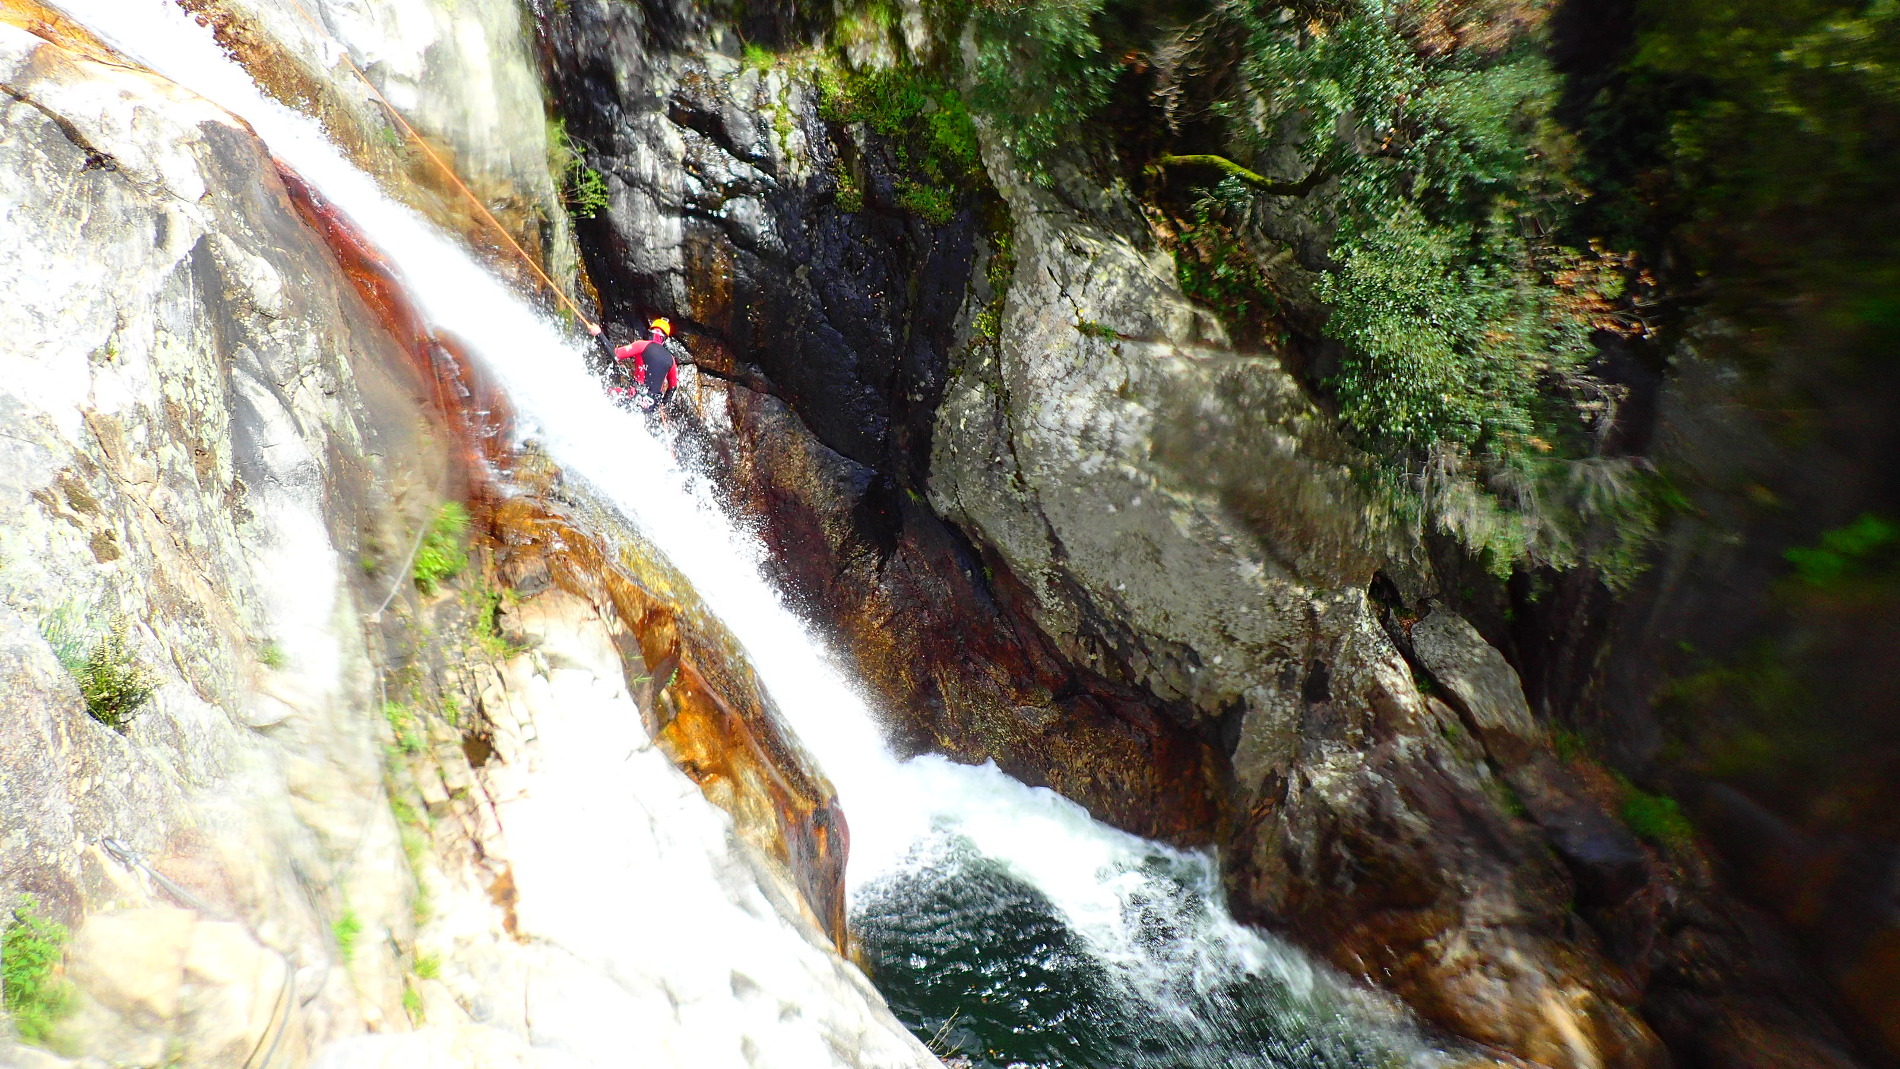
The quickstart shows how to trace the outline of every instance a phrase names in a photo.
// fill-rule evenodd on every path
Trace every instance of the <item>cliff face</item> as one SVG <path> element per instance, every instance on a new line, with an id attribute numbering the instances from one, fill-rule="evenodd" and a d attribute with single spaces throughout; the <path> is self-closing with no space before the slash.
<path id="1" fill-rule="evenodd" d="M 0 1060 L 29 1065 L 234 1065 L 268 1050 L 276 1064 L 533 1066 L 649 1057 L 741 1066 L 772 1050 L 818 1064 L 923 1065 L 931 1060 L 836 949 L 841 847 L 828 839 L 830 788 L 781 740 L 746 670 L 660 562 L 639 569 L 608 514 L 556 489 L 560 473 L 470 429 L 496 417 L 441 408 L 453 351 L 405 332 L 399 279 L 381 273 L 239 119 L 112 54 L 58 14 L 22 4 L 0 24 L 4 259 L 15 284 L 3 306 L 0 473 L 12 518 L 0 536 L 0 635 L 9 694 L 0 736 L 0 872 L 15 934 L 63 922 L 71 937 L 44 936 L 59 970 L 9 984 L 14 1023 Z M 536 161 L 545 131 L 534 123 L 461 126 L 468 158 Z M 225 12 L 217 29 L 285 70 L 296 50 L 265 53 L 269 17 L 246 23 Z M 439 64 L 480 34 L 445 45 L 419 32 L 401 40 Z M 535 84 L 517 49 L 496 81 Z M 452 503 L 474 497 L 474 542 Z M 522 201 L 561 211 L 529 182 Z M 511 512 L 493 508 L 504 468 Z M 615 565 L 582 549 L 614 544 Z"/>
<path id="2" fill-rule="evenodd" d="M 1774 924 L 1724 893 L 1695 844 L 1641 840 L 1623 820 L 1628 788 L 1574 747 L 1553 745 L 1549 705 L 1528 703 L 1511 663 L 1446 601 L 1483 605 L 1450 555 L 1402 530 L 1350 472 L 1358 458 L 1310 394 L 1313 351 L 1257 338 L 1237 347 L 1216 317 L 1182 295 L 1168 233 L 1106 168 L 1052 158 L 1053 183 L 1034 181 L 981 123 L 985 181 L 945 213 L 915 207 L 915 147 L 831 102 L 850 69 L 939 61 L 955 44 L 932 40 L 920 11 L 872 25 L 778 9 L 731 24 L 697 8 L 576 2 L 543 22 L 564 109 L 612 193 L 609 211 L 579 229 L 584 255 L 615 316 L 673 315 L 699 364 L 689 383 L 708 458 L 724 468 L 730 499 L 759 518 L 788 584 L 883 696 L 894 734 L 908 747 L 997 763 L 1028 782 L 1052 785 L 1121 827 L 1220 849 L 1237 912 L 1290 930 L 1349 970 L 1395 990 L 1442 1027 L 1548 1065 L 1660 1064 L 1673 1055 L 1725 1064 L 1849 1064 L 1851 1046 L 1818 1005 L 1828 998 Z M 1330 219 L 1293 208 L 1274 221 L 1290 248 L 1267 265 L 1308 302 Z"/>
<path id="3" fill-rule="evenodd" d="M 5 26 L 9 189 L 6 251 L 19 284 L 7 302 L 9 546 L 6 569 L 10 678 L 6 770 L 9 890 L 35 893 L 50 915 L 81 922 L 82 1026 L 91 1053 L 163 1052 L 171 1030 L 206 1054 L 255 1038 L 289 965 L 308 1005 L 295 1044 L 307 1050 L 339 1032 L 401 1017 L 399 967 L 382 940 L 367 940 L 355 962 L 338 961 L 329 932 L 347 908 L 369 931 L 409 932 L 406 902 L 413 891 L 381 793 L 372 665 L 355 616 L 385 588 L 356 564 L 359 531 L 404 539 L 436 497 L 444 455 L 401 384 L 373 370 L 386 344 L 289 205 L 268 155 L 230 116 L 153 78 L 96 63 Z M 156 690 L 121 731 L 98 721 L 44 636 L 75 646 L 80 663 L 115 629 Z M 120 840 L 215 908 L 195 923 L 101 847 Z M 198 946 L 192 972 L 127 979 L 122 955 L 182 953 Z M 392 546 L 365 558 L 387 573 L 403 567 Z"/>

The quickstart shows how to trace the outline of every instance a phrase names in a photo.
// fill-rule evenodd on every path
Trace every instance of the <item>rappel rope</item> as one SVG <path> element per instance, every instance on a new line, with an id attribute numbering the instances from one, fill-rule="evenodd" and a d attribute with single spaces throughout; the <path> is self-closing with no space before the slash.
<path id="1" fill-rule="evenodd" d="M 234 920 L 261 946 L 275 953 L 282 961 L 285 972 L 277 997 L 273 1000 L 271 1018 L 267 1018 L 264 1032 L 260 1034 L 242 1065 L 243 1069 L 268 1069 L 288 1027 L 292 1015 L 299 1004 L 296 999 L 296 967 L 289 954 L 265 941 L 243 917 L 234 915 Z M 221 915 L 202 899 L 155 869 L 127 844 L 117 838 L 103 838 L 98 843 L 102 851 L 129 870 L 142 872 L 177 903 L 204 916 L 216 918 Z M 322 990 L 320 983 L 304 1000 L 305 1004 Z M 270 1019 L 277 1021 L 275 1032 L 270 1031 Z M 326 964 L 326 979 L 331 966 Z M 262 1061 L 257 1060 L 261 1050 Z"/>
<path id="2" fill-rule="evenodd" d="M 600 327 L 586 316 L 579 306 L 550 278 L 481 201 L 464 183 L 449 164 L 438 155 L 368 77 L 355 62 L 346 46 L 313 17 L 300 0 L 291 0 L 292 4 L 323 40 L 334 46 L 342 60 L 402 129 L 407 137 L 418 146 L 549 290 L 576 318 L 591 335 L 599 335 Z"/>

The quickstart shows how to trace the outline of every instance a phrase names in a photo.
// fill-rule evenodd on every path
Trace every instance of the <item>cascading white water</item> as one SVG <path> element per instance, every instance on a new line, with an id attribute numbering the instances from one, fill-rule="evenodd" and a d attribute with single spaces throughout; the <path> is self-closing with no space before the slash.
<path id="1" fill-rule="evenodd" d="M 1108 828 L 1049 791 L 1025 787 L 990 766 L 968 768 L 931 756 L 899 762 L 886 749 L 874 716 L 832 659 L 762 576 L 760 544 L 723 514 L 704 478 L 679 468 L 668 444 L 608 398 L 587 369 L 581 341 L 493 276 L 452 239 L 389 197 L 331 145 L 316 122 L 268 98 L 203 29 L 167 0 L 55 0 L 124 54 L 247 120 L 274 152 L 357 225 L 396 264 L 418 307 L 438 326 L 465 340 L 512 401 L 519 436 L 534 440 L 572 476 L 584 479 L 664 552 L 740 642 L 795 733 L 836 785 L 853 835 L 849 877 L 854 903 L 885 946 L 925 973 L 942 964 L 902 930 L 904 910 L 944 901 L 941 891 L 990 887 L 973 872 L 997 877 L 1070 933 L 1064 976 L 1086 975 L 1105 1000 L 1126 1002 L 1125 1020 L 1092 1025 L 1138 1034 L 1100 1055 L 1122 1064 L 1189 1065 L 1429 1060 L 1435 1052 L 1383 1001 L 1345 985 L 1284 944 L 1232 922 L 1221 905 L 1210 862 Z M 986 902 L 964 896 L 924 926 L 961 919 L 977 928 L 999 923 Z M 1051 1047 L 1040 1063 L 1089 1064 L 1089 1050 Z M 910 1023 L 933 1030 L 944 1014 L 916 1006 Z M 997 998 L 1022 1000 L 1002 976 Z M 1023 973 L 1027 967 L 1005 962 L 1003 973 Z M 962 943 L 945 953 L 982 953 Z"/>

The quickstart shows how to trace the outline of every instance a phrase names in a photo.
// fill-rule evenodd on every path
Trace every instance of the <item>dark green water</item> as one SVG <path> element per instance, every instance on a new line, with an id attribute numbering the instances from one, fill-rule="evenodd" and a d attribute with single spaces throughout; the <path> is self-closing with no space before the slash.
<path id="1" fill-rule="evenodd" d="M 1434 1053 L 1400 1017 L 1307 964 L 1296 951 L 1233 924 L 1213 897 L 1207 864 L 1164 854 L 1131 861 L 1124 871 L 1102 874 L 1111 894 L 1091 897 L 1086 933 L 1069 926 L 1060 907 L 999 863 L 977 855 L 965 842 L 947 842 L 861 891 L 853 921 L 871 962 L 874 980 L 904 1025 L 941 1055 L 959 1056 L 984 1069 L 1196 1069 L 1200 1067 L 1316 1067 L 1350 1069 L 1429 1064 Z M 1119 908 L 1102 912 L 1103 899 Z"/>

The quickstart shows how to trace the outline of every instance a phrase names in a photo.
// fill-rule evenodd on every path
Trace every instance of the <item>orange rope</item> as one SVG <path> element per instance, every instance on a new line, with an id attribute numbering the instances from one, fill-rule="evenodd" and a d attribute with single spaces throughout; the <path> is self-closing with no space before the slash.
<path id="1" fill-rule="evenodd" d="M 292 0 L 293 5 L 318 34 L 336 46 L 343 60 L 409 137 L 430 159 L 547 287 L 561 303 L 565 305 L 592 335 L 600 334 L 600 327 L 587 318 L 576 303 L 563 292 L 464 183 L 446 161 L 441 158 L 388 100 L 353 60 L 347 47 L 333 37 L 310 13 L 299 0 Z"/>

